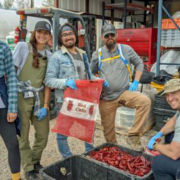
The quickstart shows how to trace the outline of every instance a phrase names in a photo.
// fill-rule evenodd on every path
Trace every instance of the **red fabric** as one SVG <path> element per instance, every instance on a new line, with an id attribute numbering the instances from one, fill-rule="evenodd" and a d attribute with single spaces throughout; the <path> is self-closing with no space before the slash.
<path id="1" fill-rule="evenodd" d="M 55 125 L 52 131 L 55 132 L 68 136 L 74 137 L 92 144 L 93 140 L 94 129 L 95 123 L 95 119 L 97 115 L 100 96 L 102 90 L 102 86 L 103 80 L 95 80 L 91 81 L 87 80 L 77 80 L 76 82 L 77 90 L 72 90 L 71 88 L 67 88 L 64 93 L 64 102 L 62 107 L 58 115 L 58 117 Z"/>

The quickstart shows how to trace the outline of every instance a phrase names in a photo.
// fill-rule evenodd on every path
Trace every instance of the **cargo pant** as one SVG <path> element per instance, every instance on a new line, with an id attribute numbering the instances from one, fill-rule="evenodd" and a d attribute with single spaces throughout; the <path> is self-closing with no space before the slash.
<path id="1" fill-rule="evenodd" d="M 42 154 L 43 151 L 47 144 L 49 131 L 49 113 L 43 120 L 39 121 L 38 121 L 36 116 L 33 115 L 34 99 L 35 98 L 31 98 L 25 99 L 24 100 L 23 93 L 19 93 L 19 100 L 20 104 L 18 104 L 19 113 L 21 122 L 21 136 L 19 139 L 19 145 L 21 157 L 21 163 L 24 170 L 26 172 L 30 171 L 34 169 L 34 164 L 38 162 L 40 162 Z M 33 124 L 35 131 L 35 139 L 31 149 L 30 145 L 29 136 L 30 128 L 31 124 Z M 40 92 L 40 96 L 42 104 L 43 104 L 43 94 L 44 93 Z"/>
<path id="2" fill-rule="evenodd" d="M 135 120 L 132 128 L 129 130 L 128 135 L 129 136 L 137 135 L 138 136 L 142 134 L 148 117 L 151 105 L 151 102 L 149 98 L 142 94 L 137 92 L 125 91 L 116 99 L 114 100 L 101 100 L 100 103 L 100 109 L 101 119 L 104 130 L 104 135 L 107 142 L 117 143 L 115 135 L 115 119 L 116 111 L 118 107 L 123 106 L 130 108 L 134 108 L 136 109 Z"/>

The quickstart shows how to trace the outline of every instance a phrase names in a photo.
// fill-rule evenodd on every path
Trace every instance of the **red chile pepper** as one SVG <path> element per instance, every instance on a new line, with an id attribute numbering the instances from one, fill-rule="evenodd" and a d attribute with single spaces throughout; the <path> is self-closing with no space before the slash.
<path id="1" fill-rule="evenodd" d="M 141 177 L 150 172 L 151 168 L 151 163 L 146 159 L 142 156 L 138 156 L 134 157 L 126 152 L 121 151 L 117 146 L 110 147 L 109 146 L 99 149 L 99 151 L 92 151 L 90 155 L 90 157 L 96 160 L 107 163 L 108 164 L 122 170 L 127 171 L 130 173 Z"/>
<path id="2" fill-rule="evenodd" d="M 94 106 L 92 105 L 89 109 L 89 114 L 92 115 L 94 110 Z"/>
<path id="3" fill-rule="evenodd" d="M 127 167 L 130 172 L 134 172 L 134 170 L 129 163 L 127 163 Z"/>
<path id="4" fill-rule="evenodd" d="M 69 101 L 67 108 L 69 112 L 71 110 L 73 106 L 73 102 L 71 101 Z"/>

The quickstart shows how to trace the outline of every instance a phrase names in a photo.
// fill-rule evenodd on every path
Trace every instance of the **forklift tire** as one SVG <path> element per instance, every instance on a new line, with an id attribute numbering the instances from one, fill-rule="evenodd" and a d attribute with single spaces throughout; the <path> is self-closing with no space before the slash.
<path id="1" fill-rule="evenodd" d="M 55 99 L 55 93 L 53 90 L 51 93 L 49 105 L 50 116 L 50 120 L 56 118 L 58 113 L 57 114 Z"/>

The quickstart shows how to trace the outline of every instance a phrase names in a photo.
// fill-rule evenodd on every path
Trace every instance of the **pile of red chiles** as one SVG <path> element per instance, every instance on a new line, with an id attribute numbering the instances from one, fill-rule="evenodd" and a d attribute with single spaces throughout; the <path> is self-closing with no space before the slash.
<path id="1" fill-rule="evenodd" d="M 146 159 L 142 156 L 137 156 L 135 157 L 126 152 L 122 151 L 116 146 L 111 147 L 107 146 L 102 148 L 97 151 L 93 151 L 90 153 L 90 157 L 94 159 L 108 164 L 122 170 L 127 171 L 131 174 L 133 174 L 141 177 L 149 173 L 151 169 L 151 163 Z"/>

